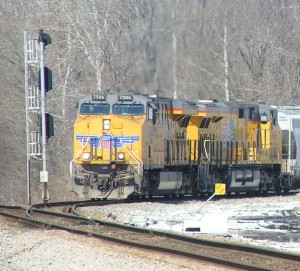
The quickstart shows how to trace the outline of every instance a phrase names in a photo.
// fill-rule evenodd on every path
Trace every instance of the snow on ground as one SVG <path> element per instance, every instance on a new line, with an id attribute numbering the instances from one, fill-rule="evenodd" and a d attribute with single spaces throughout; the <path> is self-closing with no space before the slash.
<path id="1" fill-rule="evenodd" d="M 211 216 L 215 219 L 211 228 L 221 223 L 221 217 L 228 217 L 227 234 L 218 233 L 217 236 L 200 232 L 188 233 L 203 238 L 220 238 L 231 242 L 244 243 L 300 253 L 299 225 L 300 221 L 300 193 L 287 196 L 258 197 L 250 198 L 226 198 L 216 197 L 200 209 L 205 202 L 205 199 L 184 201 L 179 200 L 160 203 L 141 203 L 121 204 L 99 207 L 84 208 L 81 212 L 88 216 L 102 218 L 112 221 L 132 224 L 134 217 L 146 221 L 146 226 L 164 230 L 172 230 L 182 234 L 184 222 L 190 221 L 195 222 L 204 215 Z M 191 260 L 187 260 L 118 245 L 88 237 L 75 235 L 62 231 L 41 229 L 23 225 L 0 216 L 0 270 L 10 271 L 61 270 L 100 270 L 149 271 L 153 270 L 192 271 L 209 270 L 214 271 L 227 269 L 213 267 L 207 264 Z M 291 221 L 295 223 L 293 231 L 287 227 Z M 262 238 L 258 240 L 256 234 Z M 279 220 L 282 218 L 286 219 L 286 221 Z M 276 240 L 277 235 L 280 239 Z"/>
<path id="2" fill-rule="evenodd" d="M 197 200 L 172 200 L 159 203 L 155 202 L 134 203 L 85 208 L 81 212 L 87 216 L 94 217 L 103 218 L 117 222 L 150 228 L 158 230 L 170 230 L 179 233 L 191 234 L 203 238 L 210 238 L 217 236 L 225 238 L 227 240 L 283 250 L 287 250 L 291 252 L 300 253 L 300 192 L 286 196 L 250 197 L 241 198 L 215 197 L 206 204 L 205 199 Z"/>

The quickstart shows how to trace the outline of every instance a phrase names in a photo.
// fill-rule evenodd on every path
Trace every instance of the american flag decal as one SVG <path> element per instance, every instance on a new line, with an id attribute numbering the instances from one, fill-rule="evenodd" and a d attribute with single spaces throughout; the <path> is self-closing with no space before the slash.
<path id="1" fill-rule="evenodd" d="M 104 134 L 99 136 L 95 135 L 88 135 L 90 136 L 84 135 L 76 135 L 76 141 L 77 139 L 80 143 L 85 144 L 88 142 L 94 147 L 99 148 L 97 149 L 109 150 L 111 147 L 114 148 L 116 147 L 118 149 L 125 145 L 131 145 L 135 143 L 139 140 L 140 136 L 135 135 L 133 136 L 115 136 L 115 137 L 110 134 Z"/>

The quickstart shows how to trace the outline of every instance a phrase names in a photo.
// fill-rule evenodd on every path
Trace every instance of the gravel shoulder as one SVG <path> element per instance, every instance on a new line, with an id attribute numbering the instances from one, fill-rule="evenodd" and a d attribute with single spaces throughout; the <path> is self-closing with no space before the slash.
<path id="1" fill-rule="evenodd" d="M 200 263 L 196 261 L 178 258 L 163 254 L 155 253 L 130 247 L 122 246 L 88 237 L 75 235 L 64 231 L 40 229 L 18 223 L 0 216 L 0 261 L 1 271 L 38 271 L 42 270 L 57 271 L 71 270 L 76 271 L 89 270 L 109 271 L 107 270 L 142 271 L 154 271 L 158 270 L 175 271 L 195 271 L 199 270 L 218 271 L 229 271 L 229 269 L 218 267 L 213 267 L 206 263 Z"/>
<path id="2" fill-rule="evenodd" d="M 206 263 L 172 257 L 168 255 L 151 252 L 144 250 L 118 245 L 90 237 L 80 236 L 63 231 L 42 229 L 22 224 L 0 216 L 0 261 L 1 271 L 36 271 L 45 270 L 49 271 L 78 270 L 96 270 L 153 271 L 157 270 L 184 271 L 224 271 L 230 270 L 220 267 L 214 267 Z M 143 216 L 158 223 L 149 226 L 160 228 L 164 230 L 174 230 L 174 222 L 193 217 L 205 202 L 205 199 L 184 201 L 167 201 L 163 203 L 139 203 L 121 204 L 99 207 L 80 208 L 80 212 L 86 216 L 122 223 L 131 224 L 133 216 Z M 226 214 L 230 217 L 243 216 L 271 216 L 281 214 L 291 215 L 293 213 L 300 222 L 300 193 L 295 193 L 287 196 L 280 196 L 245 198 L 238 198 L 219 197 L 207 203 L 200 213 L 222 215 Z M 243 223 L 230 224 L 230 227 L 237 227 L 233 234 L 227 236 L 206 234 L 191 234 L 200 238 L 219 239 L 239 243 L 255 245 L 298 253 L 300 253 L 300 239 L 292 241 L 273 242 L 267 239 L 261 241 L 243 237 L 244 228 Z M 254 225 L 254 229 L 260 230 L 259 226 L 263 222 L 258 220 L 258 224 Z M 278 230 L 286 234 L 283 228 Z"/>

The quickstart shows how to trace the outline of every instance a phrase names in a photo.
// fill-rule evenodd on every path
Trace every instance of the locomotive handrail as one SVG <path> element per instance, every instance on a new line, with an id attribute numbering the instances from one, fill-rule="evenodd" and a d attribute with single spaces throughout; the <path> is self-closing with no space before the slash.
<path id="1" fill-rule="evenodd" d="M 226 141 L 227 145 L 223 144 L 227 150 L 227 155 L 225 160 L 232 162 L 236 160 L 236 163 L 245 161 L 249 163 L 250 162 L 254 163 L 261 160 L 272 160 L 276 159 L 275 154 L 273 153 L 276 148 L 276 144 L 270 143 L 270 146 L 268 148 L 264 146 L 258 146 L 256 140 L 236 140 L 234 141 Z M 218 161 L 218 147 L 215 149 L 214 143 L 220 142 L 222 147 L 223 140 L 218 140 L 206 139 L 203 144 L 205 159 L 210 163 L 216 158 Z M 219 160 L 222 161 L 222 153 Z M 233 153 L 234 148 L 237 150 Z M 268 156 L 268 159 L 265 157 Z M 277 155 L 278 157 L 278 152 Z"/>
<path id="2" fill-rule="evenodd" d="M 86 147 L 90 142 L 89 137 L 87 137 L 89 139 L 87 139 L 85 144 L 83 144 L 84 143 L 84 139 L 85 137 L 83 137 L 82 142 L 82 146 L 81 150 L 76 154 L 70 162 L 69 167 L 70 176 L 72 177 L 72 165 L 75 159 L 77 159 L 83 152 Z"/>
<path id="3" fill-rule="evenodd" d="M 204 140 L 204 149 L 206 157 L 206 158 L 210 164 L 212 162 L 210 161 L 206 147 L 206 143 L 209 142 L 209 143 L 214 140 Z M 211 144 L 208 146 L 211 147 Z"/>
<path id="4" fill-rule="evenodd" d="M 187 153 L 188 149 L 187 148 L 188 140 L 184 139 L 164 139 L 165 144 L 167 145 L 167 149 L 166 153 L 167 157 L 165 158 L 168 164 L 169 163 L 176 163 L 182 165 L 184 165 L 188 163 Z"/>
<path id="5" fill-rule="evenodd" d="M 138 164 L 138 175 L 141 175 L 140 168 L 141 165 L 143 165 L 143 162 L 130 150 L 124 145 L 126 144 L 122 144 L 122 148 L 123 146 L 127 151 L 135 160 Z"/>

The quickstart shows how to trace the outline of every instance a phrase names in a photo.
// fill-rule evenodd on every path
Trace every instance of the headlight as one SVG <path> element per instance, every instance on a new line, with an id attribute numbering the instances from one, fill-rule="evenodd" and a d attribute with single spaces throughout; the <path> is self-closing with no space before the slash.
<path id="1" fill-rule="evenodd" d="M 103 125 L 105 130 L 109 130 L 110 128 L 110 120 L 104 120 L 103 124 L 105 125 Z"/>
<path id="2" fill-rule="evenodd" d="M 91 156 L 90 152 L 86 152 L 82 154 L 82 158 L 85 160 L 90 160 L 90 154 Z"/>
<path id="3" fill-rule="evenodd" d="M 118 154 L 118 159 L 120 160 L 124 160 L 125 158 L 125 153 L 121 152 L 119 153 Z"/>

